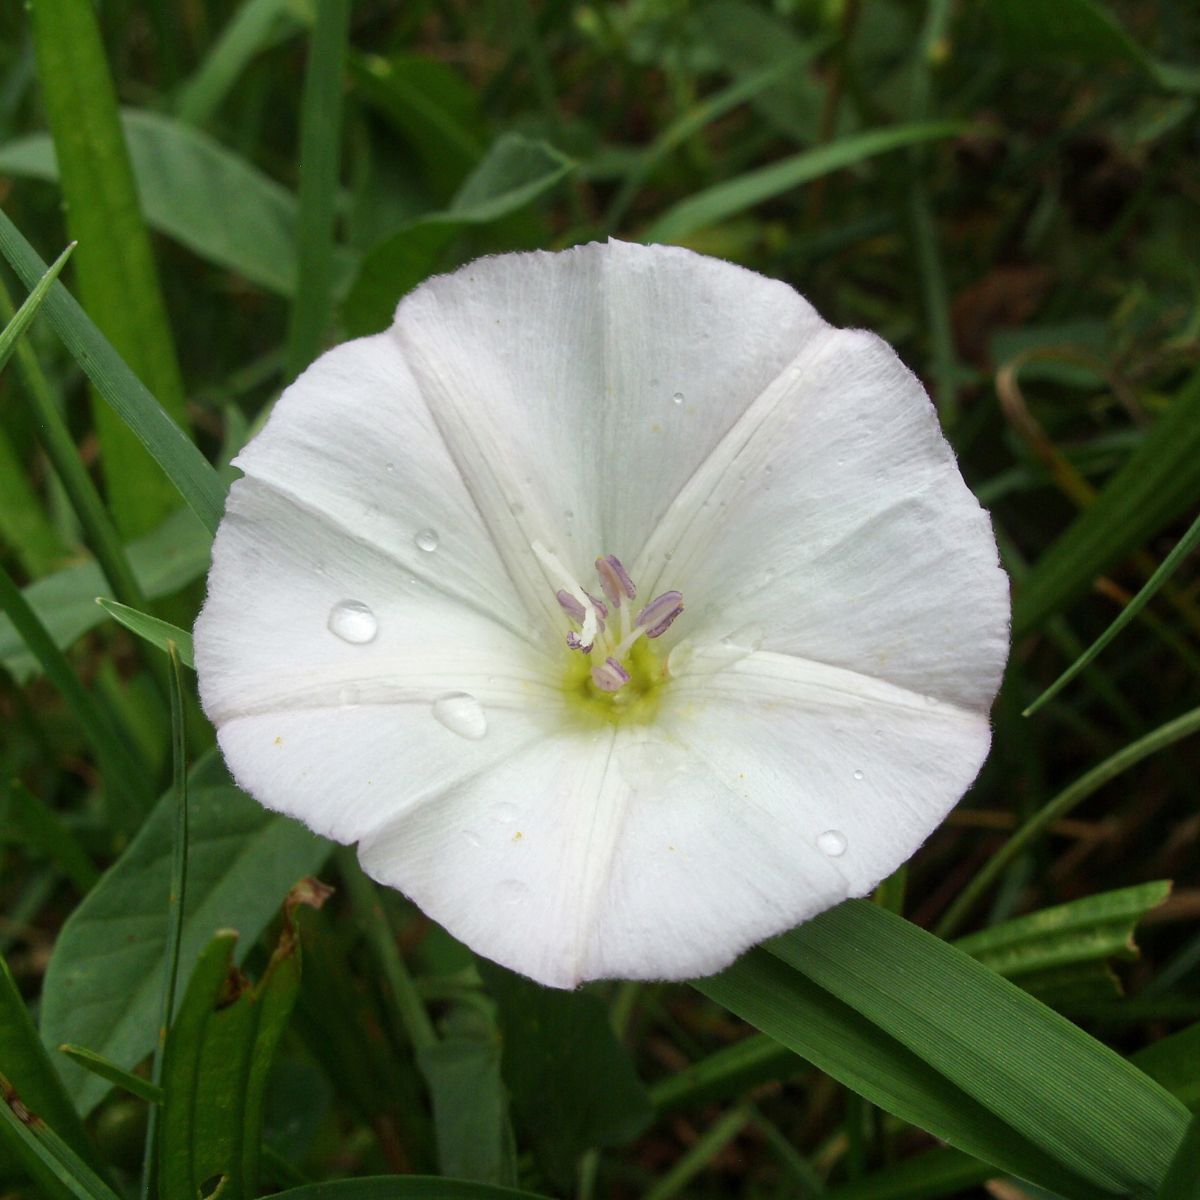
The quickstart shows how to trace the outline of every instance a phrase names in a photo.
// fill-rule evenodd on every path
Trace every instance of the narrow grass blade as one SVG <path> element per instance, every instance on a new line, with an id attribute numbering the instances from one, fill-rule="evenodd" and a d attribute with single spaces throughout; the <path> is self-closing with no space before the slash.
<path id="1" fill-rule="evenodd" d="M 89 376 L 97 390 L 153 456 L 175 488 L 211 532 L 216 530 L 223 510 L 225 489 L 215 470 L 135 374 L 61 283 L 54 283 L 42 309 L 61 340 Z M 26 286 L 33 287 L 48 268 L 8 218 L 0 210 L 0 251 Z"/>
<path id="2" fill-rule="evenodd" d="M 144 1078 L 122 1069 L 105 1057 L 83 1047 L 67 1044 L 59 1046 L 59 1051 L 78 1064 L 103 1079 L 118 1086 L 131 1095 L 153 1104 L 161 1104 L 163 1100 L 163 1090 Z"/>
<path id="3" fill-rule="evenodd" d="M 83 303 L 116 349 L 180 427 L 186 423 L 183 385 L 146 226 L 142 216 L 95 10 L 89 0 L 31 0 L 30 9 L 42 96 L 54 141 L 70 233 L 80 244 L 74 263 Z M 174 495 L 124 424 L 103 404 L 94 407 L 105 482 L 117 525 L 127 537 L 152 529 L 175 504 Z"/>
<path id="4" fill-rule="evenodd" d="M 311 41 L 302 108 L 301 126 L 298 246 L 299 260 L 297 287 L 289 325 L 285 371 L 289 380 L 298 375 L 318 354 L 333 305 L 335 204 L 339 181 L 343 76 L 348 40 L 349 0 L 325 0 L 317 6 L 317 18 Z"/>
<path id="5" fill-rule="evenodd" d="M 27 843 L 34 846 L 53 861 L 67 877 L 80 895 L 85 895 L 98 880 L 101 875 L 88 854 L 72 831 L 45 802 L 28 790 L 20 781 L 16 779 L 11 788 L 15 825 L 23 831 Z"/>
<path id="6" fill-rule="evenodd" d="M 1183 536 L 1145 584 L 1103 633 L 1071 666 L 1024 711 L 1023 716 L 1029 717 L 1056 695 L 1081 672 L 1086 669 L 1117 635 L 1130 623 L 1174 573 L 1181 563 L 1200 543 L 1200 515 Z"/>
<path id="7" fill-rule="evenodd" d="M 167 923 L 162 990 L 157 1035 L 151 1069 L 151 1085 L 162 1088 L 165 1050 L 174 1007 L 183 927 L 188 858 L 188 780 L 182 673 L 176 647 L 172 641 L 167 647 L 170 666 L 170 704 L 172 736 L 173 782 L 172 788 L 175 811 L 169 891 L 167 901 Z M 148 1118 L 143 1159 L 142 1200 L 150 1200 L 155 1176 L 159 1111 L 152 1106 Z"/>
<path id="8" fill-rule="evenodd" d="M 12 443 L 4 428 L 0 425 L 0 541 L 10 549 L 27 575 L 36 578 L 49 574 L 69 557 L 68 544 L 43 509 L 43 503 L 27 476 L 29 464 Z"/>
<path id="9" fill-rule="evenodd" d="M 1148 756 L 1200 730 L 1200 708 L 1188 712 L 1124 747 L 1075 781 L 1030 817 L 971 879 L 947 910 L 936 927 L 939 936 L 948 937 L 958 930 L 982 897 L 1016 856 L 1055 821 L 1066 815 L 1105 784 Z"/>
<path id="10" fill-rule="evenodd" d="M 550 1200 L 545 1195 L 498 1186 L 430 1176 L 408 1176 L 392 1175 L 336 1180 L 292 1188 L 274 1194 L 269 1200 Z"/>
<path id="11" fill-rule="evenodd" d="M 1186 1129 L 1187 1110 L 1149 1077 L 1101 1043 L 1006 980 L 924 930 L 865 901 L 849 901 L 768 944 L 769 951 L 915 1053 L 941 1075 L 1071 1171 L 1091 1181 L 1096 1190 L 1135 1195 L 1154 1194 Z"/>
<path id="12" fill-rule="evenodd" d="M 698 231 L 810 181 L 894 149 L 961 133 L 964 127 L 961 123 L 940 121 L 912 124 L 877 130 L 844 138 L 747 173 L 704 190 L 671 208 L 642 235 L 644 242 L 666 242 L 679 241 Z"/>
<path id="13" fill-rule="evenodd" d="M 19 309 L 0 332 L 0 372 L 5 367 L 18 341 L 33 320 L 55 281 L 61 272 L 77 243 L 71 242 L 42 276 Z"/>
<path id="14" fill-rule="evenodd" d="M 699 1137 L 667 1172 L 662 1175 L 655 1185 L 644 1193 L 643 1200 L 669 1200 L 680 1193 L 696 1175 L 706 1168 L 717 1154 L 750 1123 L 754 1115 L 752 1106 L 744 1105 L 728 1111 L 719 1118 Z"/>
<path id="15" fill-rule="evenodd" d="M 1193 375 L 1094 501 L 1040 558 L 1016 593 L 1013 611 L 1013 635 L 1016 640 L 1040 626 L 1044 620 L 1082 594 L 1102 571 L 1130 554 L 1171 521 L 1189 509 L 1200 495 L 1200 370 Z"/>
<path id="16" fill-rule="evenodd" d="M 23 383 L 26 401 L 31 408 L 40 440 L 105 577 L 113 591 L 126 603 L 139 607 L 146 606 L 144 594 L 133 572 L 118 533 L 78 453 L 66 423 L 39 363 L 27 341 L 16 346 L 16 366 Z M 8 317 L 13 304 L 0 280 L 0 317 Z"/>
<path id="17" fill-rule="evenodd" d="M 4 1076 L 0 1075 L 0 1141 L 15 1151 L 47 1195 L 55 1198 L 68 1196 L 72 1200 L 120 1200 L 117 1194 L 52 1130 L 38 1114 L 28 1108 L 17 1091 Z"/>
<path id="18" fill-rule="evenodd" d="M 292 16 L 293 7 L 289 0 L 245 0 L 228 23 L 196 72 L 179 91 L 175 110 L 181 120 L 198 125 L 205 124 L 217 110 L 244 70 L 259 52 L 273 40 L 278 31 L 299 27 Z"/>
<path id="19" fill-rule="evenodd" d="M 133 831 L 149 810 L 151 802 L 151 777 L 146 765 L 139 762 L 128 745 L 110 722 L 93 695 L 85 689 L 64 655 L 55 644 L 6 571 L 0 566 L 0 607 L 9 617 L 17 631 L 69 706 L 97 757 L 104 780 L 106 793 L 112 804 L 112 817 L 115 828 Z"/>
<path id="20" fill-rule="evenodd" d="M 182 665 L 195 669 L 192 637 L 191 633 L 167 622 L 110 599 L 98 596 L 95 601 L 102 609 L 120 623 L 141 638 L 167 652 L 172 644 Z"/>
<path id="21" fill-rule="evenodd" d="M 88 1137 L 83 1124 L 41 1042 L 28 1010 L 5 960 L 0 956 L 0 1063 L 11 1085 L 29 1108 L 41 1115 L 79 1155 L 99 1171 L 100 1160 Z"/>

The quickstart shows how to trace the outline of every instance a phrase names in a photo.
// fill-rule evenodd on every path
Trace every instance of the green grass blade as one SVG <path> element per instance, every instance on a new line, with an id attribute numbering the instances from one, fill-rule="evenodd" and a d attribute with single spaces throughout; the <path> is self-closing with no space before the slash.
<path id="1" fill-rule="evenodd" d="M 186 423 L 183 386 L 148 234 L 141 212 L 95 10 L 89 0 L 32 0 L 30 8 L 42 95 L 54 141 L 71 236 L 80 243 L 74 264 L 84 305 L 116 349 L 180 427 Z M 103 405 L 93 406 L 106 485 L 117 525 L 127 537 L 150 529 L 174 506 L 175 498 L 127 428 Z"/>
<path id="2" fill-rule="evenodd" d="M 1083 654 L 1076 659 L 1066 671 L 1030 705 L 1025 709 L 1023 715 L 1030 716 L 1056 695 L 1081 672 L 1087 668 L 1107 646 L 1137 615 L 1157 592 L 1171 577 L 1182 562 L 1200 543 L 1200 517 L 1199 515 L 1180 540 L 1138 592 L 1110 625 Z"/>
<path id="3" fill-rule="evenodd" d="M 912 124 L 876 130 L 844 138 L 744 174 L 706 189 L 676 205 L 651 225 L 640 239 L 646 242 L 677 242 L 696 232 L 808 182 L 891 150 L 961 133 L 965 127 L 960 123 L 941 121 Z"/>
<path id="4" fill-rule="evenodd" d="M 974 875 L 947 910 L 936 927 L 939 936 L 947 937 L 958 930 L 981 898 L 1004 870 L 1023 849 L 1055 821 L 1066 815 L 1106 783 L 1150 755 L 1200 730 L 1200 707 L 1163 725 L 1119 750 L 1076 780 L 1030 817 L 994 855 Z"/>
<path id="5" fill-rule="evenodd" d="M 161 1104 L 163 1100 L 162 1089 L 144 1078 L 122 1069 L 103 1056 L 83 1047 L 67 1044 L 59 1046 L 59 1051 L 78 1064 L 103 1079 L 118 1086 L 131 1095 L 153 1104 Z"/>
<path id="6" fill-rule="evenodd" d="M 693 982 L 695 989 L 747 1021 L 797 1055 L 883 1109 L 984 1161 L 1024 1178 L 1042 1182 L 1070 1200 L 1097 1200 L 1096 1189 L 1087 1179 L 1072 1172 L 929 1065 L 921 1057 L 838 998 L 764 949 L 757 947 L 719 975 Z"/>
<path id="7" fill-rule="evenodd" d="M 1085 591 L 1097 575 L 1139 547 L 1171 521 L 1188 510 L 1200 494 L 1200 372 L 1195 373 L 1098 496 L 1038 561 L 1016 594 L 1013 611 L 1013 636 L 1018 640 Z"/>
<path id="8" fill-rule="evenodd" d="M 6 571 L 0 566 L 0 606 L 70 708 L 97 757 L 112 810 L 111 816 L 116 828 L 133 831 L 150 808 L 150 774 L 112 725 L 94 696 L 86 690 L 64 655 L 55 644 Z"/>
<path id="9" fill-rule="evenodd" d="M 1186 1109 L 1144 1073 L 1023 991 L 931 934 L 867 902 L 851 900 L 768 944 L 770 952 L 902 1043 L 958 1087 L 1068 1169 L 1090 1180 L 1096 1189 L 1117 1194 L 1152 1195 L 1161 1183 L 1186 1127 Z"/>
<path id="10" fill-rule="evenodd" d="M 158 463 L 168 479 L 209 530 L 215 532 L 223 510 L 225 489 L 214 469 L 140 380 L 61 283 L 54 283 L 42 308 L 61 340 L 117 415 L 125 422 Z M 33 287 L 48 268 L 8 218 L 0 210 L 0 251 L 26 286 Z"/>
<path id="11" fill-rule="evenodd" d="M 110 599 L 98 596 L 95 601 L 103 610 L 136 635 L 162 650 L 167 651 L 173 645 L 180 661 L 183 665 L 194 669 L 192 634 L 168 622 L 152 616 Z"/>
<path id="12" fill-rule="evenodd" d="M 297 242 L 299 257 L 297 287 L 288 331 L 286 371 L 289 380 L 298 375 L 319 353 L 332 310 L 334 275 L 334 230 L 336 197 L 339 184 L 343 79 L 348 40 L 349 0 L 324 0 L 318 6 L 305 81 L 301 120 L 299 219 Z"/>
<path id="13" fill-rule="evenodd" d="M 10 1083 L 30 1109 L 42 1116 L 79 1155 L 99 1171 L 100 1160 L 71 1101 L 40 1040 L 28 1010 L 6 962 L 0 956 L 0 1063 Z"/>
<path id="14" fill-rule="evenodd" d="M 117 1194 L 60 1138 L 46 1124 L 40 1115 L 28 1108 L 17 1091 L 4 1076 L 0 1074 L 0 1144 L 8 1144 L 20 1157 L 47 1195 L 54 1197 L 68 1197 L 72 1200 L 120 1200 Z"/>
<path id="15" fill-rule="evenodd" d="M 72 241 L 42 276 L 19 309 L 0 332 L 0 372 L 5 367 L 19 340 L 34 318 L 77 244 Z"/>
<path id="16" fill-rule="evenodd" d="M 65 541 L 43 510 L 42 502 L 26 476 L 28 464 L 19 454 L 4 429 L 0 425 L 0 543 L 7 544 L 27 574 L 34 578 L 50 573 L 66 559 L 69 553 Z"/>
<path id="17" fill-rule="evenodd" d="M 98 562 L 113 591 L 125 602 L 137 607 L 146 607 L 146 599 L 130 565 L 118 533 L 89 474 L 81 460 L 66 423 L 33 352 L 26 343 L 17 345 L 17 366 L 23 380 L 26 399 L 33 413 L 41 442 Z M 8 293 L 0 281 L 0 315 L 5 315 L 12 309 Z"/>
<path id="18" fill-rule="evenodd" d="M 164 1055 L 169 1028 L 174 1010 L 183 926 L 189 851 L 188 780 L 183 688 L 180 660 L 174 642 L 168 642 L 167 649 L 170 665 L 170 706 L 172 741 L 174 829 L 173 833 L 161 996 L 150 1083 L 157 1088 L 162 1088 Z M 142 1200 L 151 1200 L 156 1162 L 159 1109 L 152 1106 L 148 1117 L 143 1158 Z"/>
<path id="19" fill-rule="evenodd" d="M 299 28 L 292 18 L 293 6 L 289 0 L 245 0 L 228 23 L 198 69 L 180 90 L 175 110 L 182 121 L 197 125 L 205 124 L 216 111 L 250 62 L 274 37 L 277 31 L 288 27 Z"/>

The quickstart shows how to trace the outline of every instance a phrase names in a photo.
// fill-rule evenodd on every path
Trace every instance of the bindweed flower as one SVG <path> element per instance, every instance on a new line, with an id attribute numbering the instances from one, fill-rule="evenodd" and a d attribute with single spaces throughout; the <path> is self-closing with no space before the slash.
<path id="1" fill-rule="evenodd" d="M 874 886 L 914 852 L 974 779 L 990 744 L 988 713 L 1007 653 L 1009 597 L 988 519 L 963 482 L 921 384 L 877 336 L 832 328 L 789 286 L 681 249 L 608 242 L 556 253 L 504 254 L 423 284 L 401 303 L 391 329 L 327 352 L 284 393 L 265 429 L 236 459 L 245 475 L 231 490 L 195 640 L 202 699 L 236 781 L 262 803 L 358 850 L 366 872 L 405 893 L 473 950 L 546 984 L 568 987 L 595 977 L 688 978 L 721 969 L 746 947 Z"/>

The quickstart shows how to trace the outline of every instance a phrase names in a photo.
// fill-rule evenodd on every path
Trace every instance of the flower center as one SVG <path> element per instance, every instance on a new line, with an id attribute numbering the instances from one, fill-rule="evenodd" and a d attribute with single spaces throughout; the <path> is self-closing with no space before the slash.
<path id="1" fill-rule="evenodd" d="M 560 560 L 538 542 L 532 548 L 556 587 L 556 600 L 573 626 L 565 635 L 566 646 L 573 652 L 567 687 L 594 701 L 608 702 L 615 712 L 634 706 L 665 680 L 665 668 L 648 643 L 661 636 L 684 610 L 681 592 L 667 590 L 640 607 L 636 606 L 637 587 L 616 555 L 603 555 L 594 560 L 602 597 L 585 590 L 566 570 Z"/>

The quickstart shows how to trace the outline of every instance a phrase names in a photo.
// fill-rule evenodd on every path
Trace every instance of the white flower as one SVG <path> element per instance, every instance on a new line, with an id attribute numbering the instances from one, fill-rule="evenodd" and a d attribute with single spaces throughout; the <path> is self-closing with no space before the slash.
<path id="1" fill-rule="evenodd" d="M 872 887 L 913 853 L 972 782 L 990 744 L 988 714 L 1007 652 L 1008 593 L 988 519 L 964 484 L 921 385 L 877 336 L 832 328 L 789 286 L 681 249 L 608 242 L 561 252 L 495 256 L 424 284 L 402 302 L 390 330 L 329 351 L 283 394 L 265 430 L 243 452 L 217 542 L 195 646 L 202 698 L 234 776 L 258 800 L 343 843 L 356 841 L 366 871 L 402 891 L 478 953 L 552 986 L 598 977 L 687 978 L 718 970 L 748 946 Z"/>

